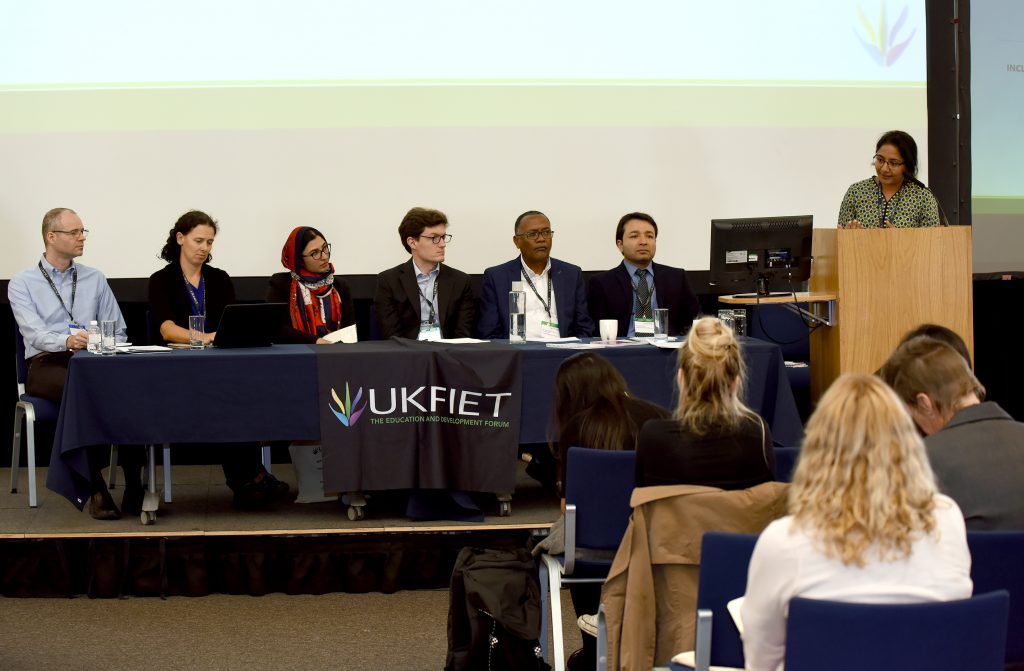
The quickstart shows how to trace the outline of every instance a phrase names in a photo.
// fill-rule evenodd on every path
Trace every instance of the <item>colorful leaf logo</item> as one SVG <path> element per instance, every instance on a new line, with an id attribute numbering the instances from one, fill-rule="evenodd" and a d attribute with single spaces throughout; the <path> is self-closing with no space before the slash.
<path id="1" fill-rule="evenodd" d="M 901 32 L 906 24 L 908 13 L 908 7 L 904 6 L 892 28 L 888 28 L 886 5 L 883 1 L 880 6 L 880 14 L 877 26 L 873 26 L 867 17 L 862 8 L 858 7 L 858 15 L 864 35 L 857 36 L 866 50 L 879 65 L 889 67 L 899 59 L 916 34 L 915 27 L 905 39 L 901 39 Z"/>
<path id="2" fill-rule="evenodd" d="M 349 384 L 346 381 L 345 390 L 345 398 L 344 403 L 339 397 L 334 388 L 331 389 L 331 394 L 339 409 L 337 409 L 328 402 L 328 406 L 342 424 L 347 427 L 354 426 L 365 408 L 365 403 L 360 408 L 355 408 L 360 402 L 362 395 L 362 387 L 358 389 L 354 401 L 350 400 Z"/>

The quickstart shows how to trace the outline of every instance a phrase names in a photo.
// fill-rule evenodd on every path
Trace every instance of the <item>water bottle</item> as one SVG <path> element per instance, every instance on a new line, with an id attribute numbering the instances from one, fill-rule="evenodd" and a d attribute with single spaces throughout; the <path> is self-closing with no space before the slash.
<path id="1" fill-rule="evenodd" d="M 97 320 L 93 320 L 89 322 L 87 331 L 88 335 L 88 341 L 87 348 L 89 352 L 99 354 L 101 349 L 101 335 L 99 326 Z"/>
<path id="2" fill-rule="evenodd" d="M 510 342 L 525 342 L 525 324 L 526 294 L 523 288 L 523 282 L 513 282 L 511 291 L 509 293 L 509 338 Z"/>

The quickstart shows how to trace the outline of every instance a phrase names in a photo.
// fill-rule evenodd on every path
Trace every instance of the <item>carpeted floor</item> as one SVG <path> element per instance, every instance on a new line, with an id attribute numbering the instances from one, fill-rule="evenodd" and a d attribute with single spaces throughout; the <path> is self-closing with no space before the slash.
<path id="1" fill-rule="evenodd" d="M 142 669 L 177 671 L 212 669 L 230 671 L 323 669 L 361 671 L 391 670 L 412 671 L 443 670 L 447 645 L 448 591 L 403 591 L 392 594 L 271 595 L 260 597 L 214 595 L 200 598 L 60 599 L 0 599 L 0 669 L 7 671 L 86 669 Z M 566 644 L 569 652 L 580 646 L 580 637 L 568 592 L 563 592 Z"/>

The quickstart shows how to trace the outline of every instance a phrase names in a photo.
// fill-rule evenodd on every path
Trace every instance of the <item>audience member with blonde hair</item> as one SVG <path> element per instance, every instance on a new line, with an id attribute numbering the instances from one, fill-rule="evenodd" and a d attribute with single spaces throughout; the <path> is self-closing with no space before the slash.
<path id="1" fill-rule="evenodd" d="M 770 524 L 758 540 L 749 566 L 747 592 L 741 609 L 746 669 L 753 671 L 775 671 L 781 668 L 785 653 L 786 611 L 792 597 L 867 603 L 904 603 L 951 600 L 971 596 L 970 561 L 963 516 L 953 500 L 939 493 L 919 435 L 896 394 L 875 376 L 849 373 L 839 378 L 822 398 L 810 420 L 790 491 L 789 515 Z"/>
<path id="2" fill-rule="evenodd" d="M 679 391 L 679 403 L 673 419 L 648 421 L 643 427 L 637 440 L 636 486 L 695 484 L 728 489 L 743 489 L 773 480 L 774 460 L 770 431 L 762 418 L 741 402 L 744 366 L 739 344 L 730 329 L 714 318 L 703 318 L 693 324 L 686 341 L 679 351 L 677 380 Z"/>
<path id="3" fill-rule="evenodd" d="M 955 500 L 963 512 L 968 529 L 1024 529 L 1024 424 L 1017 422 L 994 402 L 984 402 L 985 391 L 960 353 L 945 343 L 929 337 L 918 337 L 901 344 L 880 371 L 881 378 L 895 390 L 924 434 L 927 453 L 941 490 Z"/>

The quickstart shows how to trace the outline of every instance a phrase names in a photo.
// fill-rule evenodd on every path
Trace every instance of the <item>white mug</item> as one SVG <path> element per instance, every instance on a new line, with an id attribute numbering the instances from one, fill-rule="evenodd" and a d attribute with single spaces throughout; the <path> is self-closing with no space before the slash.
<path id="1" fill-rule="evenodd" d="M 599 320 L 599 330 L 601 339 L 605 343 L 611 343 L 615 341 L 617 337 L 617 330 L 618 324 L 617 320 L 611 319 Z"/>

